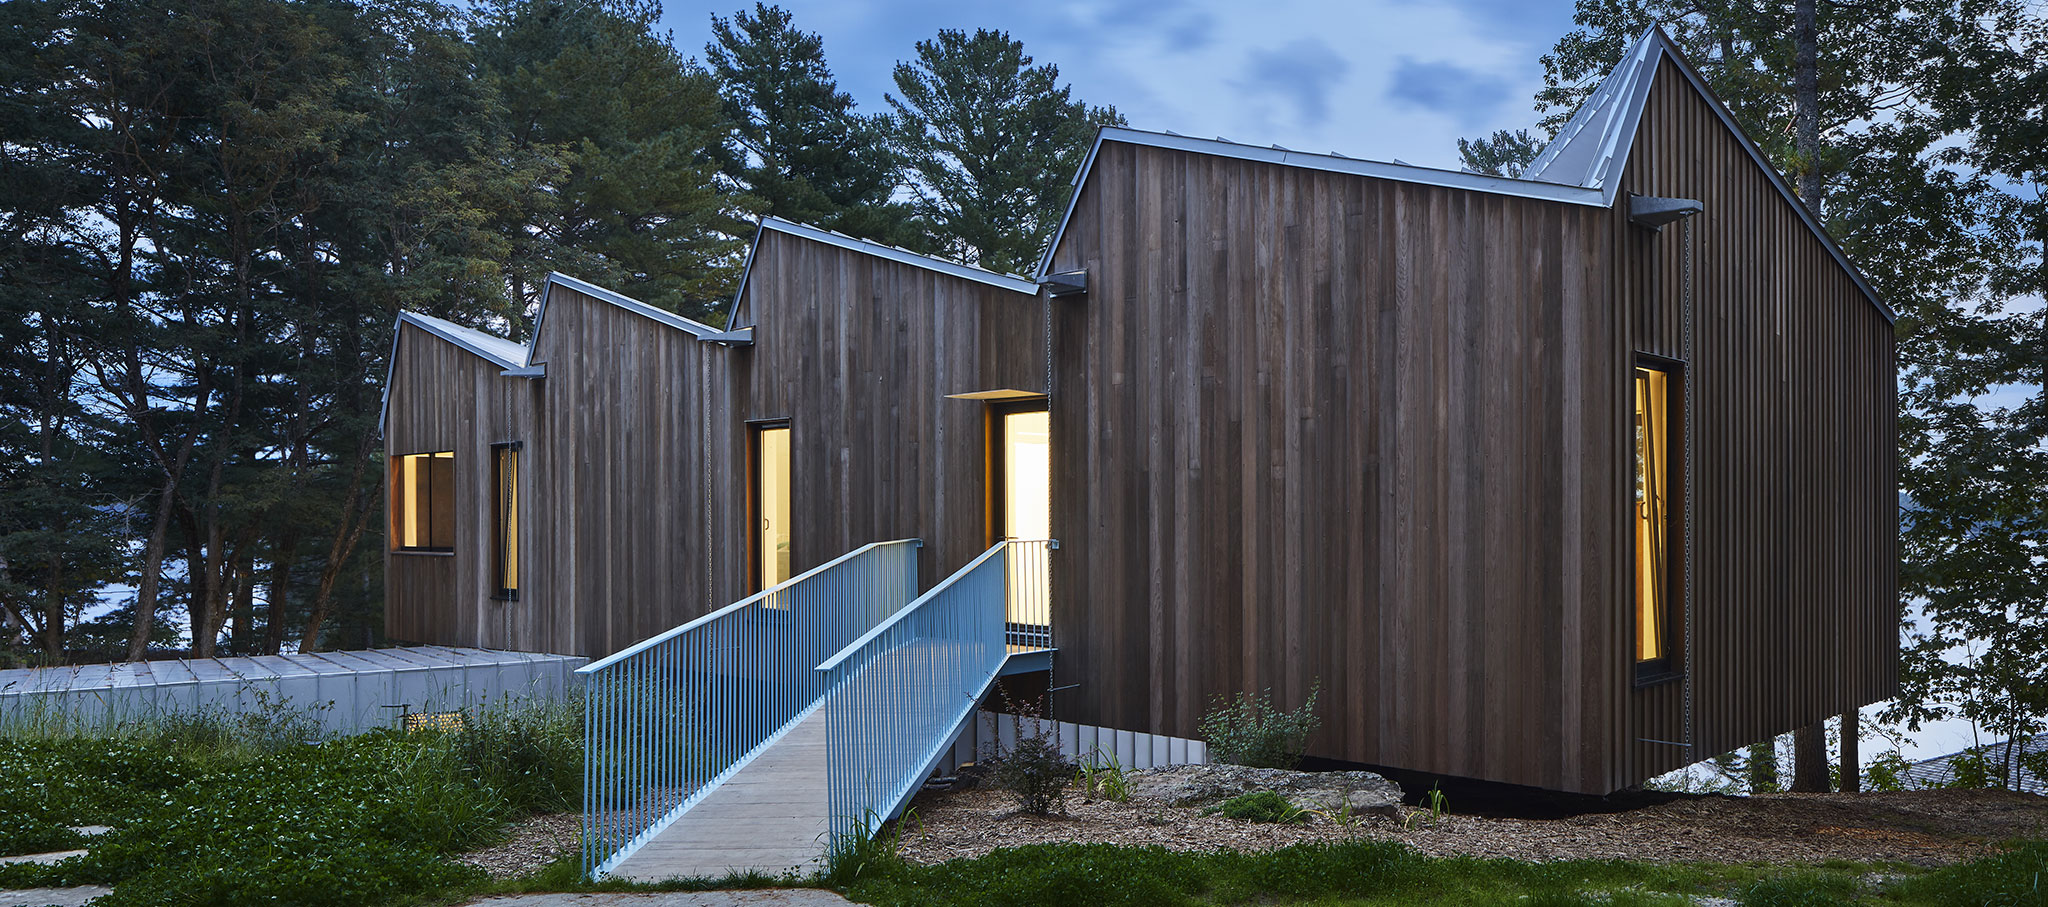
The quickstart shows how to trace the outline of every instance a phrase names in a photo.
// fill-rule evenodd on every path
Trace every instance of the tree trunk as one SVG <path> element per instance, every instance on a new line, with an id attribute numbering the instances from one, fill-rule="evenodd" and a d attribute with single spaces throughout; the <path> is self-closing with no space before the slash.
<path id="1" fill-rule="evenodd" d="M 1775 739 L 1750 745 L 1747 754 L 1747 779 L 1749 790 L 1751 794 L 1776 792 L 1781 789 L 1779 781 Z"/>
<path id="2" fill-rule="evenodd" d="M 230 647 L 234 655 L 252 655 L 255 639 L 252 623 L 253 617 L 253 592 L 255 583 L 253 557 L 244 557 L 236 560 L 233 607 L 231 613 Z M 241 546 L 243 551 L 249 550 L 246 544 Z"/>
<path id="3" fill-rule="evenodd" d="M 266 604 L 266 621 L 261 652 L 267 655 L 276 655 L 281 651 L 288 614 L 288 597 L 291 567 L 296 561 L 300 536 L 296 522 L 290 522 L 274 544 L 271 554 L 269 589 Z"/>
<path id="4" fill-rule="evenodd" d="M 139 578 L 133 630 L 125 661 L 146 661 L 147 648 L 151 633 L 174 498 L 183 466 L 189 456 L 191 446 L 188 440 L 178 459 L 178 466 L 167 479 L 158 501 L 156 518 L 145 546 L 143 567 Z"/>
<path id="5" fill-rule="evenodd" d="M 365 433 L 359 445 L 355 463 L 327 560 L 323 568 L 300 640 L 300 653 L 307 654 L 317 650 L 321 630 L 331 603 L 333 590 L 347 561 L 376 508 L 374 504 L 381 482 L 373 481 L 366 493 L 364 479 L 369 461 L 376 448 L 376 433 L 372 431 Z"/>
<path id="6" fill-rule="evenodd" d="M 1802 167 L 1798 177 L 1798 193 L 1806 205 L 1818 216 L 1822 210 L 1824 185 L 1820 168 L 1820 123 L 1817 51 L 1817 0 L 1796 0 L 1794 18 L 1795 69 L 1794 88 L 1795 149 Z"/>
<path id="7" fill-rule="evenodd" d="M 1860 713 L 1852 709 L 1841 716 L 1840 790 L 1844 792 L 1857 792 L 1861 791 L 1860 778 Z"/>
<path id="8" fill-rule="evenodd" d="M 1793 732 L 1794 754 L 1794 777 L 1790 790 L 1794 792 L 1828 792 L 1831 788 L 1828 768 L 1825 720 L 1798 729 Z"/>

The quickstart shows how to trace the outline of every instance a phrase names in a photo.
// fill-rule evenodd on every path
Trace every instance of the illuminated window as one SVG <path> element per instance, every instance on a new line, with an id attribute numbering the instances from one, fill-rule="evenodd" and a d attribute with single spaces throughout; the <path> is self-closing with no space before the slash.
<path id="1" fill-rule="evenodd" d="M 752 548 L 758 588 L 767 589 L 790 578 L 792 574 L 791 469 L 791 438 L 789 426 L 785 424 L 757 426 L 754 435 L 752 494 L 754 525 L 752 532 Z"/>
<path id="2" fill-rule="evenodd" d="M 1049 415 L 1042 400 L 1025 406 L 997 409 L 998 445 L 995 452 L 998 538 L 1035 540 L 1050 538 L 1050 468 Z"/>
<path id="3" fill-rule="evenodd" d="M 393 548 L 404 551 L 453 551 L 454 542 L 454 452 L 449 451 L 399 455 L 391 464 L 390 530 Z"/>
<path id="4" fill-rule="evenodd" d="M 518 597 L 519 537 L 519 498 L 518 494 L 520 442 L 493 444 L 493 573 L 497 583 L 496 598 L 514 601 Z"/>
<path id="5" fill-rule="evenodd" d="M 1682 573 L 1674 540 L 1678 529 L 1678 460 L 1675 440 L 1680 385 L 1665 368 L 1640 366 L 1633 371 L 1633 435 L 1634 459 L 1632 500 L 1634 547 L 1634 653 L 1639 678 L 1671 673 L 1677 666 L 1670 650 L 1675 613 L 1674 604 L 1682 592 L 1677 579 Z"/>

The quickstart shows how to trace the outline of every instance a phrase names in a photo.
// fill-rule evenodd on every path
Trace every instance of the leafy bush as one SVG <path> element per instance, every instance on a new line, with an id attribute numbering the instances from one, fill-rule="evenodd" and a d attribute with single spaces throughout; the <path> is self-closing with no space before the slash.
<path id="1" fill-rule="evenodd" d="M 561 812 L 579 809 L 583 780 L 583 717 L 580 701 L 565 704 L 509 709 L 485 709 L 470 718 L 465 729 L 453 736 L 455 751 L 465 770 L 479 786 L 493 789 L 515 809 L 524 812 Z"/>
<path id="2" fill-rule="evenodd" d="M 449 859 L 451 854 L 489 842 L 509 820 L 528 810 L 559 808 L 581 781 L 580 725 L 571 713 L 558 710 L 481 716 L 463 731 L 408 733 L 391 729 L 322 743 L 297 742 L 308 725 L 272 715 L 256 723 L 203 715 L 170 716 L 96 736 L 51 734 L 0 736 L 0 817 L 0 836 L 42 834 L 61 825 L 108 824 L 114 830 L 91 841 L 91 853 L 55 866 L 0 866 L 0 887 L 109 883 L 115 890 L 101 905 L 243 905 L 287 903 L 309 907 L 357 907 L 460 893 L 481 885 L 481 873 Z"/>
<path id="3" fill-rule="evenodd" d="M 1048 732 L 1041 731 L 1028 734 L 1020 733 L 1014 745 L 996 761 L 991 776 L 997 786 L 1011 794 L 1020 809 L 1031 814 L 1045 815 L 1057 810 L 1064 812 L 1066 784 L 1074 777 L 1075 767 L 1062 756 L 1057 740 Z"/>
<path id="4" fill-rule="evenodd" d="M 1232 702 L 1220 702 L 1205 715 L 1199 726 L 1199 732 L 1207 743 L 1211 760 L 1248 766 L 1290 769 L 1298 766 L 1308 739 L 1321 724 L 1315 708 L 1319 694 L 1319 683 L 1312 686 L 1305 701 L 1295 711 L 1283 712 L 1272 704 L 1269 690 L 1256 697 L 1240 692 Z"/>
<path id="5" fill-rule="evenodd" d="M 1294 823 L 1307 821 L 1307 814 L 1279 793 L 1271 791 L 1260 791 L 1237 796 L 1215 807 L 1215 812 L 1229 818 L 1258 823 Z"/>
<path id="6" fill-rule="evenodd" d="M 1909 780 L 1905 771 L 1911 766 L 1898 750 L 1893 750 L 1880 755 L 1864 768 L 1863 786 L 1866 791 L 1900 791 L 1907 790 Z"/>

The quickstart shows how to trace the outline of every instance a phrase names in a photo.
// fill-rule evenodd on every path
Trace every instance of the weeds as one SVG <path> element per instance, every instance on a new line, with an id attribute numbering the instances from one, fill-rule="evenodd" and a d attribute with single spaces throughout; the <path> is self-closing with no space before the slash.
<path id="1" fill-rule="evenodd" d="M 1117 802 L 1128 802 L 1130 798 L 1129 785 L 1126 770 L 1114 753 L 1103 753 L 1098 745 L 1091 753 L 1090 757 L 1082 761 L 1079 767 L 1080 777 L 1087 797 Z"/>
<path id="2" fill-rule="evenodd" d="M 1289 824 L 1307 822 L 1308 813 L 1295 805 L 1283 795 L 1272 791 L 1258 791 L 1237 796 L 1211 809 L 1211 813 L 1238 820 L 1259 823 Z"/>
<path id="3" fill-rule="evenodd" d="M 1312 685 L 1306 700 L 1294 711 L 1280 711 L 1271 701 L 1269 690 L 1256 697 L 1240 692 L 1234 701 L 1217 703 L 1200 722 L 1199 732 L 1208 745 L 1210 757 L 1215 761 L 1258 767 L 1292 769 L 1298 766 L 1308 739 L 1321 724 L 1315 708 L 1319 694 L 1318 684 Z"/>
<path id="4" fill-rule="evenodd" d="M 821 878 L 835 888 L 843 888 L 897 865 L 900 861 L 899 852 L 901 823 L 885 832 L 881 816 L 871 809 L 850 824 L 849 831 L 833 835 L 827 854 L 827 867 Z"/>
<path id="5" fill-rule="evenodd" d="M 1412 831 L 1419 817 L 1428 816 L 1430 825 L 1434 826 L 1441 820 L 1447 805 L 1447 798 L 1441 791 L 1439 785 L 1433 784 L 1431 789 L 1422 798 L 1423 804 L 1421 808 L 1409 813 L 1403 820 L 1403 831 Z"/>

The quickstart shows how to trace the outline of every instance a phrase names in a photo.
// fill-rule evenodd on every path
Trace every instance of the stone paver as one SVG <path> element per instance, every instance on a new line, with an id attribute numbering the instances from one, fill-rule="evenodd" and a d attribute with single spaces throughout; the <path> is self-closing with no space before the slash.
<path id="1" fill-rule="evenodd" d="M 70 888 L 50 888 L 7 890 L 0 890 L 0 907 L 83 907 L 96 898 L 111 894 L 111 888 L 96 886 L 83 886 Z"/>
<path id="2" fill-rule="evenodd" d="M 557 894 L 539 894 L 490 897 L 471 902 L 464 907 L 843 907 L 852 903 L 834 892 L 816 889 L 761 889 L 755 890 L 693 892 Z"/>
<path id="3" fill-rule="evenodd" d="M 0 865 L 30 863 L 44 865 L 51 865 L 73 857 L 86 855 L 87 851 L 82 849 L 46 853 L 10 856 L 0 857 Z"/>

